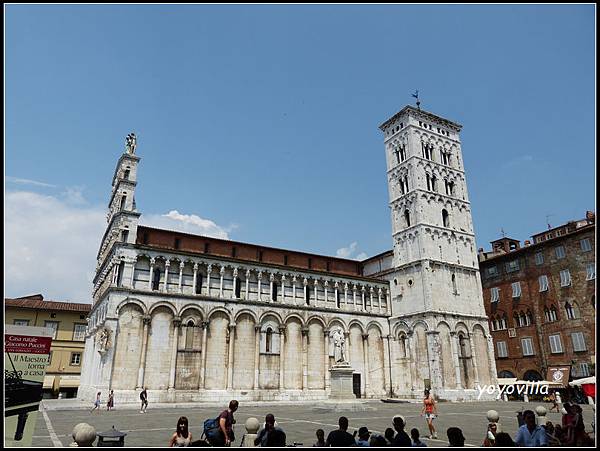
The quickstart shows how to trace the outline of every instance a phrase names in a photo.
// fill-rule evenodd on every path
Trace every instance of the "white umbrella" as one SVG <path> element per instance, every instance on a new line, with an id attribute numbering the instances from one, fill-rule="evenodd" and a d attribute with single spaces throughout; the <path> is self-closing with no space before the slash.
<path id="1" fill-rule="evenodd" d="M 579 386 L 585 384 L 595 384 L 596 382 L 595 376 L 590 376 L 592 377 L 588 377 L 579 379 L 569 382 L 570 387 L 571 386 Z"/>

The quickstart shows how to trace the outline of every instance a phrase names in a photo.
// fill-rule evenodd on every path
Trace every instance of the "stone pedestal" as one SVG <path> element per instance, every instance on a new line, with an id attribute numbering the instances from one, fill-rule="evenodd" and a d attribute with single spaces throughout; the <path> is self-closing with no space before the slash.
<path id="1" fill-rule="evenodd" d="M 353 392 L 353 368 L 347 363 L 339 363 L 330 368 L 330 397 L 334 399 L 355 399 L 356 397 Z"/>

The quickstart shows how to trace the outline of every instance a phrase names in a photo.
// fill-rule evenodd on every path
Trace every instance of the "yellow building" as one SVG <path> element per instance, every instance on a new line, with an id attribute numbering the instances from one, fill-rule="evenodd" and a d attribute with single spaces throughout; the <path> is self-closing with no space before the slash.
<path id="1" fill-rule="evenodd" d="M 5 324 L 44 327 L 52 328 L 54 332 L 50 356 L 50 363 L 46 371 L 46 376 L 44 380 L 44 397 L 75 397 L 79 386 L 81 367 L 83 356 L 88 313 L 90 312 L 91 304 L 45 301 L 41 294 L 11 299 L 5 299 Z"/>

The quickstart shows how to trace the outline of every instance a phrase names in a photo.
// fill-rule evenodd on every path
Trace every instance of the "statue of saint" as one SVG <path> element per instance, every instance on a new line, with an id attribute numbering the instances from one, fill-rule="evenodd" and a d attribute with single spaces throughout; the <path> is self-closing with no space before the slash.
<path id="1" fill-rule="evenodd" d="M 345 340 L 343 332 L 341 328 L 339 328 L 334 331 L 332 335 L 334 347 L 334 359 L 335 363 L 347 363 L 346 356 L 346 351 Z"/>
<path id="2" fill-rule="evenodd" d="M 107 328 L 103 328 L 100 332 L 98 341 L 99 345 L 99 352 L 103 353 L 103 352 L 107 351 L 110 345 L 109 338 L 109 331 Z"/>
<path id="3" fill-rule="evenodd" d="M 134 154 L 136 146 L 137 146 L 137 139 L 135 133 L 131 133 L 127 135 L 126 140 L 126 151 L 130 154 Z"/>

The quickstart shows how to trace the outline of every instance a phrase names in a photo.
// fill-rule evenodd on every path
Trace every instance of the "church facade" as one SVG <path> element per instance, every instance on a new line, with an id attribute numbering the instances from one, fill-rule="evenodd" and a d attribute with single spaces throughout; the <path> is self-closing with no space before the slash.
<path id="1" fill-rule="evenodd" d="M 333 342 L 343 335 L 345 357 L 352 369 L 353 393 L 358 398 L 418 398 L 426 386 L 438 397 L 451 400 L 476 399 L 480 392 L 475 387 L 496 383 L 495 361 L 483 303 L 459 137 L 460 125 L 408 105 L 380 127 L 384 134 L 392 221 L 393 250 L 361 262 L 140 226 L 134 198 L 139 160 L 134 135 L 128 136 L 126 150 L 118 161 L 113 180 L 107 227 L 99 251 L 93 291 L 94 304 L 89 317 L 79 397 L 91 400 L 97 391 L 114 390 L 118 402 L 137 401 L 142 387 L 147 387 L 151 400 L 162 402 L 244 400 L 317 400 L 331 397 L 331 372 L 338 351 Z"/>

